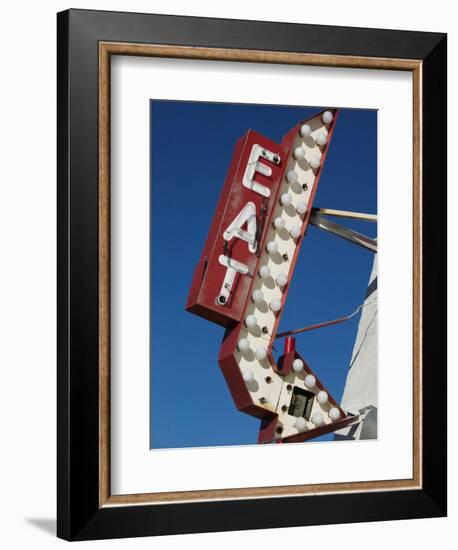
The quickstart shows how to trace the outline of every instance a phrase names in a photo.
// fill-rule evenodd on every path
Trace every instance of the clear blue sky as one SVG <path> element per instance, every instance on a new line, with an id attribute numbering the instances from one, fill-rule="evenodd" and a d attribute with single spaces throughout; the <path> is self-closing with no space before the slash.
<path id="1" fill-rule="evenodd" d="M 237 411 L 217 363 L 217 358 L 224 329 L 184 310 L 194 268 L 199 260 L 236 140 L 250 128 L 278 142 L 287 131 L 301 120 L 311 116 L 323 108 L 159 101 L 151 100 L 151 448 L 166 448 L 251 444 L 256 443 L 259 427 L 258 419 Z M 311 226 L 301 249 L 279 330 L 286 330 L 350 314 L 363 300 L 373 260 L 372 253 Z M 344 109 L 339 116 L 316 198 L 314 206 L 377 213 L 376 177 L 377 171 L 377 111 Z M 335 398 L 340 402 L 360 315 L 345 323 L 297 336 L 297 348 Z M 348 226 L 372 237 L 376 236 L 376 224 L 341 220 Z"/>

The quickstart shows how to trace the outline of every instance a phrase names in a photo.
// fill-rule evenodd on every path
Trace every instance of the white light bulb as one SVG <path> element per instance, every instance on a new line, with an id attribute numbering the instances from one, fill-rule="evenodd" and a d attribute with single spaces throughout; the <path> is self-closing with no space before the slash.
<path id="1" fill-rule="evenodd" d="M 305 152 L 303 148 L 299 146 L 294 151 L 294 158 L 297 160 L 303 159 L 305 155 Z"/>
<path id="2" fill-rule="evenodd" d="M 277 312 L 281 309 L 281 300 L 277 299 L 275 299 L 271 301 L 269 305 L 272 310 L 272 311 Z"/>
<path id="3" fill-rule="evenodd" d="M 332 421 L 335 421 L 339 419 L 341 415 L 339 409 L 336 407 L 332 407 L 329 411 L 329 416 Z"/>
<path id="4" fill-rule="evenodd" d="M 301 127 L 300 131 L 300 135 L 303 137 L 309 137 L 312 131 L 311 127 L 307 124 L 303 124 Z"/>
<path id="5" fill-rule="evenodd" d="M 291 196 L 287 193 L 285 193 L 281 195 L 280 201 L 283 206 L 286 206 L 291 204 L 292 200 Z"/>
<path id="6" fill-rule="evenodd" d="M 323 404 L 327 403 L 328 399 L 328 395 L 326 391 L 320 391 L 317 395 L 317 400 L 319 404 Z"/>
<path id="7" fill-rule="evenodd" d="M 296 206 L 296 210 L 299 214 L 303 214 L 306 212 L 307 208 L 307 203 L 304 201 L 299 201 L 297 205 Z"/>
<path id="8" fill-rule="evenodd" d="M 316 156 L 318 155 L 313 155 L 309 161 L 309 164 L 312 169 L 317 169 L 320 165 L 321 162 L 320 157 Z"/>
<path id="9" fill-rule="evenodd" d="M 262 290 L 258 289 L 257 289 L 253 291 L 252 295 L 252 299 L 254 303 L 259 303 L 263 301 L 264 297 Z"/>
<path id="10" fill-rule="evenodd" d="M 244 370 L 242 373 L 243 380 L 247 383 L 253 381 L 254 377 L 253 372 L 250 370 Z"/>
<path id="11" fill-rule="evenodd" d="M 277 217 L 274 221 L 274 226 L 277 230 L 285 227 L 285 219 L 281 217 Z"/>
<path id="12" fill-rule="evenodd" d="M 322 120 L 325 124 L 329 124 L 333 119 L 333 115 L 331 111 L 325 111 L 322 115 Z"/>
<path id="13" fill-rule="evenodd" d="M 278 246 L 276 242 L 272 241 L 271 241 L 267 243 L 267 247 L 266 247 L 269 254 L 273 254 L 277 252 L 278 250 Z"/>
<path id="14" fill-rule="evenodd" d="M 325 134 L 321 132 L 316 136 L 315 141 L 315 143 L 319 146 L 323 146 L 326 144 L 327 140 L 327 138 Z"/>
<path id="15" fill-rule="evenodd" d="M 276 282 L 278 286 L 283 287 L 287 284 L 288 280 L 287 276 L 285 274 L 281 273 L 276 277 Z"/>
<path id="16" fill-rule="evenodd" d="M 321 413 L 316 413 L 312 416 L 311 421 L 316 427 L 321 426 L 323 423 L 323 417 Z"/>
<path id="17" fill-rule="evenodd" d="M 305 418 L 301 417 L 297 417 L 294 423 L 294 427 L 299 431 L 303 431 L 306 429 L 307 425 Z"/>
<path id="18" fill-rule="evenodd" d="M 260 361 L 266 359 L 267 355 L 267 351 L 265 347 L 258 347 L 255 352 L 256 358 Z"/>
<path id="19" fill-rule="evenodd" d="M 310 374 L 305 377 L 304 383 L 308 388 L 312 388 L 314 387 L 316 383 L 316 379 L 314 375 L 313 375 Z"/>
<path id="20" fill-rule="evenodd" d="M 301 234 L 301 229 L 300 227 L 296 225 L 291 228 L 290 232 L 289 232 L 292 238 L 297 239 Z"/>
<path id="21" fill-rule="evenodd" d="M 259 276 L 260 274 L 261 279 L 265 280 L 269 278 L 271 274 L 270 268 L 269 267 L 264 265 L 264 266 L 261 267 L 259 271 Z"/>
<path id="22" fill-rule="evenodd" d="M 290 183 L 294 183 L 297 181 L 298 177 L 296 172 L 292 170 L 291 170 L 287 172 L 286 178 L 289 184 Z"/>
<path id="23" fill-rule="evenodd" d="M 245 323 L 248 328 L 254 328 L 257 324 L 257 320 L 255 316 L 251 314 L 247 316 L 245 320 Z"/>
<path id="24" fill-rule="evenodd" d="M 295 359 L 293 362 L 292 367 L 294 372 L 298 373 L 302 371 L 304 366 L 304 364 L 302 360 L 300 359 Z"/>
<path id="25" fill-rule="evenodd" d="M 244 352 L 248 351 L 250 347 L 248 339 L 244 338 L 241 338 L 238 343 L 238 347 L 239 351 Z"/>

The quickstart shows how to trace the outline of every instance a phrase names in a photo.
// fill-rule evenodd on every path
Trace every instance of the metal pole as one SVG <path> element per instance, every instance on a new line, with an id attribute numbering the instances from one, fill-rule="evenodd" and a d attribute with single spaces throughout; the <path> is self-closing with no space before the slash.
<path id="1" fill-rule="evenodd" d="M 329 232 L 371 251 L 377 254 L 377 241 L 359 233 L 331 221 L 318 214 L 312 212 L 309 222 L 313 225 L 319 228 Z"/>
<path id="2" fill-rule="evenodd" d="M 354 219 L 363 220 L 361 221 L 377 222 L 377 215 L 373 214 L 363 213 L 351 211 L 347 211 L 316 207 L 318 208 L 312 208 L 312 214 L 317 214 Z"/>

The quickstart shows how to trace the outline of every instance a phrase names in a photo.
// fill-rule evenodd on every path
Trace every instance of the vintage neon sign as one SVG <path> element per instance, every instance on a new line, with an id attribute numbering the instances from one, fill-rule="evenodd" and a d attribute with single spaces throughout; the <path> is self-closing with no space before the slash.
<path id="1" fill-rule="evenodd" d="M 227 328 L 220 351 L 218 361 L 238 409 L 262 419 L 258 443 L 300 441 L 349 425 L 358 419 L 346 414 L 325 389 L 305 361 L 297 352 L 292 338 L 286 340 L 285 352 L 277 363 L 272 353 L 272 348 L 300 248 L 309 220 L 316 191 L 338 115 L 338 109 L 329 109 L 294 126 L 278 144 L 251 130 L 237 142 L 232 160 L 203 252 L 195 271 L 186 307 L 189 311 Z"/>

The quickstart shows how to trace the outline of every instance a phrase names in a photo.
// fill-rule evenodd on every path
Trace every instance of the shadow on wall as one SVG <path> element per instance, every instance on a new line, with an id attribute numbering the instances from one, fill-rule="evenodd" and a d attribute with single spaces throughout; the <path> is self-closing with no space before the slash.
<path id="1" fill-rule="evenodd" d="M 56 536 L 56 529 L 57 523 L 55 518 L 25 518 L 25 521 L 29 524 L 39 529 L 44 532 L 53 536 Z"/>

